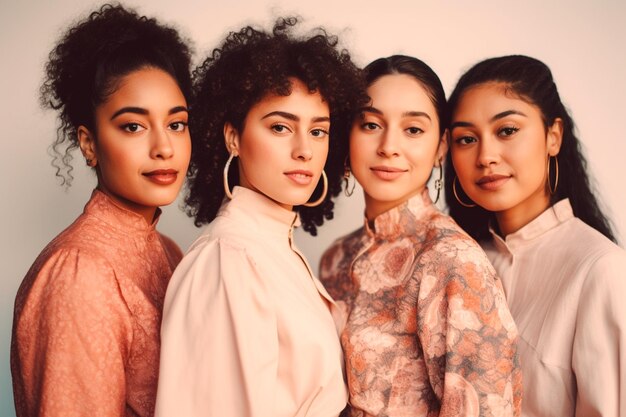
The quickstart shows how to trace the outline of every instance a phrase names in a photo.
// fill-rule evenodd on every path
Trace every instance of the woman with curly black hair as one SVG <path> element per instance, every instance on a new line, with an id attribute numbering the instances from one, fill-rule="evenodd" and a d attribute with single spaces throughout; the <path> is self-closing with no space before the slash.
<path id="1" fill-rule="evenodd" d="M 187 127 L 188 115 L 186 98 L 191 94 L 190 51 L 175 29 L 119 6 L 105 5 L 70 28 L 50 54 L 41 95 L 42 104 L 59 112 L 60 126 L 53 146 L 58 176 L 68 185 L 71 181 L 70 152 L 78 147 L 97 176 L 98 183 L 82 214 L 44 249 L 26 275 L 16 297 L 11 354 L 16 416 L 57 416 L 80 415 L 118 416 L 153 416 L 158 372 L 159 332 L 163 301 L 167 283 L 182 254 L 174 242 L 155 230 L 161 207 L 174 201 L 184 180 L 190 157 L 191 143 Z"/>
<path id="2" fill-rule="evenodd" d="M 301 217 L 305 229 L 314 234 L 317 227 L 332 216 L 332 196 L 339 194 L 347 145 L 345 131 L 353 111 L 366 102 L 361 76 L 346 51 L 337 48 L 337 39 L 320 28 L 310 36 L 298 37 L 293 32 L 297 18 L 279 19 L 270 33 L 247 26 L 230 34 L 195 73 L 192 134 L 199 142 L 191 161 L 191 182 L 187 204 L 198 225 L 211 222 L 203 234 L 197 239 L 175 272 L 166 296 L 162 334 L 161 372 L 156 406 L 156 415 L 303 416 L 337 416 L 348 400 L 342 372 L 342 353 L 332 316 L 333 302 L 292 240 L 292 230 Z"/>

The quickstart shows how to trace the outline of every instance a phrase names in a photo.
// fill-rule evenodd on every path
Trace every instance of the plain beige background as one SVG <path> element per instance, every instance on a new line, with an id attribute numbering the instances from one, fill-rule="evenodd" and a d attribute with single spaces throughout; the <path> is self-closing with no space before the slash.
<path id="1" fill-rule="evenodd" d="M 229 0 L 225 1 L 167 0 L 131 0 L 124 4 L 137 7 L 140 12 L 177 25 L 195 43 L 196 59 L 204 56 L 227 32 L 247 23 L 271 24 L 274 16 L 295 12 L 305 18 L 305 28 L 322 25 L 339 34 L 359 65 L 364 65 L 378 57 L 398 53 L 414 55 L 429 63 L 440 76 L 448 94 L 461 73 L 475 62 L 488 57 L 516 53 L 527 54 L 545 61 L 552 69 L 563 99 L 574 117 L 602 200 L 623 242 L 626 237 L 626 203 L 623 168 L 626 163 L 626 104 L 626 52 L 626 3 L 616 0 L 595 2 L 575 0 L 510 2 L 498 0 L 455 1 L 449 0 L 370 1 L 366 0 L 278 1 Z M 41 249 L 80 213 L 95 183 L 95 178 L 84 166 L 82 158 L 76 153 L 74 185 L 66 192 L 55 177 L 47 151 L 55 133 L 55 113 L 39 109 L 38 92 L 48 51 L 68 24 L 101 3 L 81 0 L 21 1 L 0 0 L 0 116 L 2 131 L 0 215 L 2 232 L 0 252 L 5 273 L 0 282 L 0 416 L 14 416 L 9 364 L 9 350 L 14 296 L 23 276 Z M 299 245 L 315 267 L 323 250 L 337 237 L 359 226 L 362 221 L 362 198 L 358 189 L 350 199 L 342 198 L 337 207 L 335 220 L 328 223 L 317 238 L 297 234 Z M 166 209 L 159 228 L 186 248 L 199 232 L 175 204 Z"/>

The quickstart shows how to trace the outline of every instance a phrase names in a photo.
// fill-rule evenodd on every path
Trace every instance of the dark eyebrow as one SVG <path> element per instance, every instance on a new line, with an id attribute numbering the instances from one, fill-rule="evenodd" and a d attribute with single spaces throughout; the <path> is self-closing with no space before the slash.
<path id="1" fill-rule="evenodd" d="M 510 115 L 520 115 L 526 117 L 528 116 L 522 112 L 515 110 L 508 110 L 497 114 L 490 119 L 490 123 L 491 122 L 501 119 Z"/>
<path id="2" fill-rule="evenodd" d="M 187 112 L 188 114 L 188 108 L 184 106 L 176 106 L 169 110 L 168 115 L 171 115 L 180 112 Z"/>
<path id="3" fill-rule="evenodd" d="M 267 114 L 261 118 L 261 120 L 274 116 L 280 116 L 289 120 L 296 121 L 300 121 L 299 117 L 291 113 L 280 111 L 274 111 Z"/>
<path id="4" fill-rule="evenodd" d="M 402 117 L 425 117 L 431 121 L 432 121 L 431 117 L 426 113 L 425 112 L 417 111 L 407 111 L 402 114 Z"/>
<path id="5" fill-rule="evenodd" d="M 417 111 L 408 111 L 403 113 L 402 112 L 402 117 L 425 117 L 432 121 L 431 117 L 426 113 L 425 112 Z M 379 115 L 383 115 L 384 113 L 380 110 L 372 106 L 367 106 L 369 107 L 364 107 L 360 110 L 363 112 L 368 112 L 373 113 Z"/>
<path id="6" fill-rule="evenodd" d="M 120 115 L 126 113 L 130 113 L 144 115 L 148 115 L 150 112 L 146 109 L 138 107 L 124 107 L 115 112 L 112 116 L 110 120 L 114 119 Z M 187 107 L 183 106 L 178 106 L 171 108 L 168 112 L 168 116 L 179 112 L 188 112 Z"/>
<path id="7" fill-rule="evenodd" d="M 383 112 L 380 110 L 372 106 L 369 106 L 361 108 L 361 112 L 365 112 L 374 113 L 379 115 L 383 115 Z"/>
<path id="8" fill-rule="evenodd" d="M 123 107 L 117 111 L 113 114 L 110 120 L 114 119 L 120 115 L 126 113 L 131 113 L 136 114 L 145 115 L 149 114 L 148 110 L 138 107 Z"/>
<path id="9" fill-rule="evenodd" d="M 513 110 L 509 110 L 502 112 L 495 115 L 490 119 L 490 123 L 500 119 L 504 118 L 510 115 L 520 115 L 526 117 L 528 116 L 524 113 L 519 111 Z M 471 127 L 475 126 L 471 123 L 462 121 L 452 123 L 450 127 L 450 131 L 458 127 Z"/>
<path id="10" fill-rule="evenodd" d="M 280 111 L 274 111 L 267 114 L 260 119 L 262 120 L 274 116 L 279 116 L 296 122 L 300 122 L 300 117 L 291 113 Z M 319 117 L 312 118 L 312 122 L 316 123 L 323 122 L 330 122 L 330 117 L 324 116 Z"/>

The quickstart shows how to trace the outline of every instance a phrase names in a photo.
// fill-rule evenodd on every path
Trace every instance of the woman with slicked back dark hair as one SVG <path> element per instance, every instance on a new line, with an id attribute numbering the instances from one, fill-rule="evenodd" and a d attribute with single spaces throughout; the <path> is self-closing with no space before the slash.
<path id="1" fill-rule="evenodd" d="M 190 50 L 176 30 L 121 6 L 107 4 L 70 27 L 49 55 L 41 98 L 42 104 L 58 112 L 60 124 L 53 147 L 57 172 L 67 186 L 71 181 L 71 151 L 78 147 L 97 178 L 97 186 L 79 217 L 43 250 L 26 275 L 16 295 L 11 355 L 14 396 L 17 416 L 62 416 L 149 417 L 153 415 L 157 387 L 160 321 L 167 283 L 182 254 L 177 245 L 156 230 L 161 205 L 168 205 L 175 200 L 184 180 L 190 157 L 191 142 L 187 124 L 188 119 L 187 102 L 191 92 Z"/>
<path id="2" fill-rule="evenodd" d="M 193 151 L 187 206 L 197 225 L 210 223 L 198 239 L 194 242 L 174 274 L 166 295 L 162 331 L 161 372 L 156 405 L 156 416 L 292 416 L 335 417 L 345 406 L 347 398 L 342 369 L 342 354 L 331 312 L 336 306 L 293 242 L 292 233 L 300 218 L 305 229 L 314 235 L 318 226 L 332 217 L 333 197 L 339 194 L 348 139 L 341 134 L 343 125 L 349 123 L 352 112 L 366 102 L 361 75 L 347 51 L 338 47 L 338 39 L 320 28 L 302 36 L 296 33 L 297 18 L 279 18 L 270 32 L 248 26 L 230 33 L 194 73 L 194 90 L 192 135 L 199 144 Z"/>
<path id="3" fill-rule="evenodd" d="M 450 153 L 446 170 L 446 197 L 452 217 L 481 244 L 502 279 L 509 306 L 520 332 L 520 350 L 524 379 L 523 416 L 626 416 L 626 309 L 623 301 L 626 296 L 626 252 L 617 246 L 608 220 L 602 212 L 592 189 L 585 159 L 570 116 L 562 103 L 550 70 L 544 63 L 531 57 L 514 55 L 488 59 L 476 64 L 460 78 L 449 100 Z"/>
<path id="4" fill-rule="evenodd" d="M 444 90 L 436 73 L 425 63 L 414 57 L 396 55 L 375 60 L 364 69 L 370 101 L 353 121 L 350 137 L 349 168 L 363 188 L 365 200 L 365 225 L 336 241 L 322 256 L 320 278 L 337 303 L 336 320 L 342 327 L 341 341 L 345 356 L 350 402 L 349 416 L 518 416 L 521 408 L 521 376 L 516 353 L 517 332 L 498 279 L 483 251 L 450 217 L 440 212 L 432 202 L 426 184 L 433 170 L 440 175 L 437 184 L 442 182 L 442 162 L 447 149 L 445 126 L 442 122 L 446 104 Z"/>

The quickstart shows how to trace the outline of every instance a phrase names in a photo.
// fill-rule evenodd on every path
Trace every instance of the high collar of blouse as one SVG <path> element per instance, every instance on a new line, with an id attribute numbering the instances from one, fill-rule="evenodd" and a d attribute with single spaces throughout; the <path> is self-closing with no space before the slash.
<path id="1" fill-rule="evenodd" d="M 365 230 L 370 237 L 375 237 L 389 240 L 405 234 L 409 231 L 413 232 L 417 230 L 422 219 L 427 215 L 437 211 L 428 193 L 428 188 L 425 188 L 423 192 L 414 196 L 397 206 L 375 217 L 373 221 L 369 221 L 365 217 Z"/>
<path id="2" fill-rule="evenodd" d="M 218 215 L 225 216 L 232 218 L 243 226 L 257 233 L 266 233 L 283 236 L 288 236 L 292 228 L 300 225 L 299 218 L 296 212 L 285 209 L 265 195 L 242 186 L 235 186 L 232 192 L 232 200 L 225 200 L 220 209 Z"/>
<path id="3" fill-rule="evenodd" d="M 490 227 L 490 232 L 493 238 L 495 245 L 499 251 L 513 253 L 519 248 L 531 243 L 535 239 L 555 228 L 574 217 L 573 210 L 568 198 L 556 203 L 526 225 L 517 231 L 506 236 L 504 239 L 497 234 L 494 229 Z"/>
<path id="4" fill-rule="evenodd" d="M 153 222 L 149 225 L 143 216 L 118 205 L 108 195 L 97 189 L 93 190 L 90 200 L 86 205 L 84 211 L 85 214 L 93 216 L 119 230 L 126 232 L 130 231 L 141 232 L 151 232 L 155 230 L 157 224 L 161 214 L 161 209 L 157 208 Z"/>

